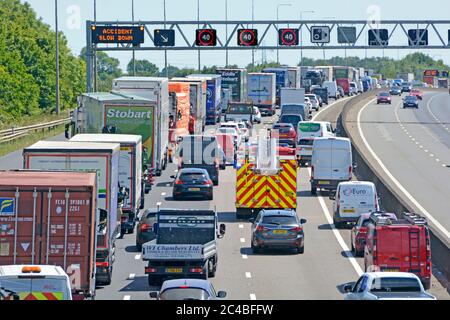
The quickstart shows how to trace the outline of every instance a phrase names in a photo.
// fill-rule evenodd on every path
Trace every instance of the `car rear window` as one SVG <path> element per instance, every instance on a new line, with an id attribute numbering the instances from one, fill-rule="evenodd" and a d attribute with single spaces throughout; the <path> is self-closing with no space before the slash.
<path id="1" fill-rule="evenodd" d="M 419 283 L 416 279 L 412 278 L 391 277 L 385 278 L 374 279 L 372 283 L 371 292 L 421 292 L 421 288 Z"/>
<path id="2" fill-rule="evenodd" d="M 316 132 L 320 131 L 321 125 L 318 123 L 309 123 L 305 122 L 303 123 L 299 123 L 298 125 L 298 129 L 303 132 Z"/>
<path id="3" fill-rule="evenodd" d="M 382 97 L 389 96 L 389 93 L 383 92 L 378 94 L 380 95 L 378 96 L 384 96 Z"/>
<path id="4" fill-rule="evenodd" d="M 280 119 L 282 122 L 293 123 L 302 121 L 302 117 L 298 115 L 283 115 Z"/>
<path id="5" fill-rule="evenodd" d="M 293 216 L 280 216 L 276 215 L 278 216 L 264 216 L 262 220 L 262 223 L 267 224 L 286 225 L 296 224 L 297 222 L 296 218 Z"/>
<path id="6" fill-rule="evenodd" d="M 299 139 L 298 144 L 298 145 L 302 145 L 302 146 L 306 145 L 308 146 L 312 146 L 314 142 L 314 139 Z"/>
<path id="7" fill-rule="evenodd" d="M 207 180 L 207 178 L 205 174 L 199 173 L 185 173 L 180 175 L 180 180 L 184 182 L 190 182 L 194 180 L 198 180 L 202 181 Z"/>
<path id="8" fill-rule="evenodd" d="M 281 133 L 289 133 L 289 132 L 292 127 L 290 126 L 274 126 L 273 129 L 276 130 L 277 130 Z"/>
<path id="9" fill-rule="evenodd" d="M 168 289 L 163 291 L 160 295 L 160 299 L 165 300 L 208 300 L 210 297 L 208 293 L 204 290 L 199 288 L 171 288 L 173 289 Z"/>

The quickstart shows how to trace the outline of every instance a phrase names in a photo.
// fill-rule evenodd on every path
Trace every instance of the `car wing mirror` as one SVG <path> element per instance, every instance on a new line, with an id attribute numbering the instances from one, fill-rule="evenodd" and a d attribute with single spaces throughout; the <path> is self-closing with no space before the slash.
<path id="1" fill-rule="evenodd" d="M 224 224 L 220 224 L 219 229 L 219 233 L 222 238 L 225 234 L 226 230 L 226 225 Z"/>
<path id="2" fill-rule="evenodd" d="M 348 293 L 352 292 L 353 286 L 350 284 L 345 284 L 343 288 L 344 292 Z"/>
<path id="3" fill-rule="evenodd" d="M 171 175 L 170 177 L 171 179 L 175 179 L 176 178 L 175 175 Z"/>
<path id="4" fill-rule="evenodd" d="M 158 292 L 156 291 L 153 291 L 149 292 L 150 299 L 151 298 L 152 298 L 156 299 L 158 296 Z"/>
<path id="5" fill-rule="evenodd" d="M 217 293 L 217 297 L 220 298 L 225 298 L 227 295 L 228 294 L 224 291 L 220 291 Z"/>
<path id="6" fill-rule="evenodd" d="M 303 224 L 307 223 L 307 220 L 303 218 L 301 220 L 300 218 L 300 223 Z"/>

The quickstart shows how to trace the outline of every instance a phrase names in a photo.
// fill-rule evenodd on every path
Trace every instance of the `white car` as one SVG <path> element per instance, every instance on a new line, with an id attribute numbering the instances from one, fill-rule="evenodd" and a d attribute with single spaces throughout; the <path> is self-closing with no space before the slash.
<path id="1" fill-rule="evenodd" d="M 240 144 L 242 140 L 241 137 L 240 132 L 233 127 L 220 127 L 216 129 L 216 134 L 225 134 L 233 136 L 233 140 L 235 144 L 235 145 L 237 148 Z"/>
<path id="2" fill-rule="evenodd" d="M 368 272 L 361 275 L 361 276 L 355 285 L 348 284 L 344 285 L 344 290 L 346 293 L 345 300 L 436 300 L 436 297 L 426 292 L 420 280 L 415 274 L 404 272 Z"/>
<path id="3" fill-rule="evenodd" d="M 334 136 L 334 132 L 330 122 L 314 121 L 302 121 L 298 123 L 297 132 L 297 139 L 296 156 L 299 167 L 311 162 L 312 153 L 313 147 L 312 149 L 313 143 L 315 138 L 322 137 Z"/>
<path id="4" fill-rule="evenodd" d="M 261 123 L 262 119 L 262 117 L 258 107 L 254 106 L 253 107 L 254 112 L 253 117 L 253 121 L 256 123 Z"/>
<path id="5" fill-rule="evenodd" d="M 242 140 L 244 140 L 246 143 L 249 139 L 250 135 L 250 131 L 246 123 L 242 121 L 237 123 L 239 128 Z"/>
<path id="6" fill-rule="evenodd" d="M 348 181 L 339 183 L 335 194 L 330 195 L 330 200 L 335 200 L 333 204 L 333 223 L 337 228 L 341 227 L 343 223 L 356 222 L 363 213 L 369 213 L 379 211 L 379 205 L 377 191 L 374 183 L 366 181 Z"/>
<path id="7" fill-rule="evenodd" d="M 310 99 L 311 104 L 311 108 L 318 112 L 319 109 L 319 101 L 316 95 L 314 94 L 306 94 L 305 97 Z"/>

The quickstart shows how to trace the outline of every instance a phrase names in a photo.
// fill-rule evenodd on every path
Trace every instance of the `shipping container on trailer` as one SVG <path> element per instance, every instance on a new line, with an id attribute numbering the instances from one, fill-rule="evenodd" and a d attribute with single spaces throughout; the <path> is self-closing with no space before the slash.
<path id="1" fill-rule="evenodd" d="M 148 139 L 143 139 L 144 145 L 153 156 L 153 160 L 151 164 L 155 174 L 159 176 L 166 167 L 168 162 L 168 147 L 169 113 L 169 100 L 168 79 L 161 77 L 121 77 L 113 80 L 113 91 L 128 95 L 132 95 L 146 99 L 155 103 L 155 107 L 153 111 L 154 116 L 152 125 L 153 129 L 153 137 L 150 139 L 153 143 L 152 150 L 149 149 Z M 119 133 L 132 134 L 137 133 L 124 131 Z M 118 118 L 110 121 L 121 122 Z"/>
<path id="2" fill-rule="evenodd" d="M 301 74 L 300 67 L 287 67 L 288 71 L 288 87 L 291 88 L 300 88 L 301 86 Z"/>
<path id="3" fill-rule="evenodd" d="M 60 266 L 69 276 L 74 299 L 95 296 L 95 275 L 97 210 L 97 182 L 95 173 L 83 172 L 58 172 L 18 170 L 19 171 L 0 171 L 0 265 L 42 264 Z"/>
<path id="4" fill-rule="evenodd" d="M 324 81 L 333 81 L 333 66 L 317 66 L 313 68 L 318 69 L 323 71 L 325 77 Z"/>
<path id="5" fill-rule="evenodd" d="M 120 145 L 115 143 L 93 143 L 62 141 L 40 141 L 23 150 L 24 169 L 66 171 L 64 170 L 88 172 L 96 172 L 98 189 L 97 196 L 97 205 L 100 210 L 99 227 L 97 233 L 97 271 L 96 280 L 100 282 L 109 284 L 111 280 L 112 266 L 114 259 L 115 241 L 120 229 L 120 218 L 118 214 L 118 187 L 119 183 L 118 179 L 119 157 Z"/>
<path id="6" fill-rule="evenodd" d="M 70 139 L 70 141 L 77 142 L 117 143 L 120 144 L 119 162 L 118 173 L 120 186 L 126 188 L 129 195 L 123 204 L 122 210 L 124 214 L 121 218 L 121 227 L 123 231 L 132 233 L 135 225 L 135 221 L 140 209 L 144 209 L 145 200 L 142 177 L 142 137 L 138 135 L 110 134 L 78 134 Z"/>
<path id="7" fill-rule="evenodd" d="M 279 107 L 280 105 L 280 92 L 281 88 L 285 88 L 288 87 L 288 69 L 286 68 L 266 68 L 261 72 L 268 73 L 275 73 L 276 77 L 276 102 Z"/>
<path id="8" fill-rule="evenodd" d="M 169 111 L 169 117 L 172 116 L 173 118 L 174 124 L 169 130 L 169 142 L 173 142 L 177 137 L 186 135 L 190 133 L 191 120 L 190 105 L 190 83 L 177 82 L 169 81 L 169 92 L 174 92 L 176 95 L 176 106 Z"/>
<path id="9" fill-rule="evenodd" d="M 247 91 L 246 93 L 247 87 L 247 70 L 242 68 L 216 68 L 216 73 L 220 75 L 222 79 L 222 87 L 226 89 L 231 89 L 231 98 L 230 102 L 246 101 L 247 97 Z"/>

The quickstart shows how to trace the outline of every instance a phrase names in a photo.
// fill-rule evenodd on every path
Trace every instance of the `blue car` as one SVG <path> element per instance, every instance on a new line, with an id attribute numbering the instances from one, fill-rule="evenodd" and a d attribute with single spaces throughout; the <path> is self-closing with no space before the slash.
<path id="1" fill-rule="evenodd" d="M 419 108 L 419 102 L 417 97 L 409 95 L 404 98 L 403 104 L 403 108 L 411 107 L 414 108 Z"/>

